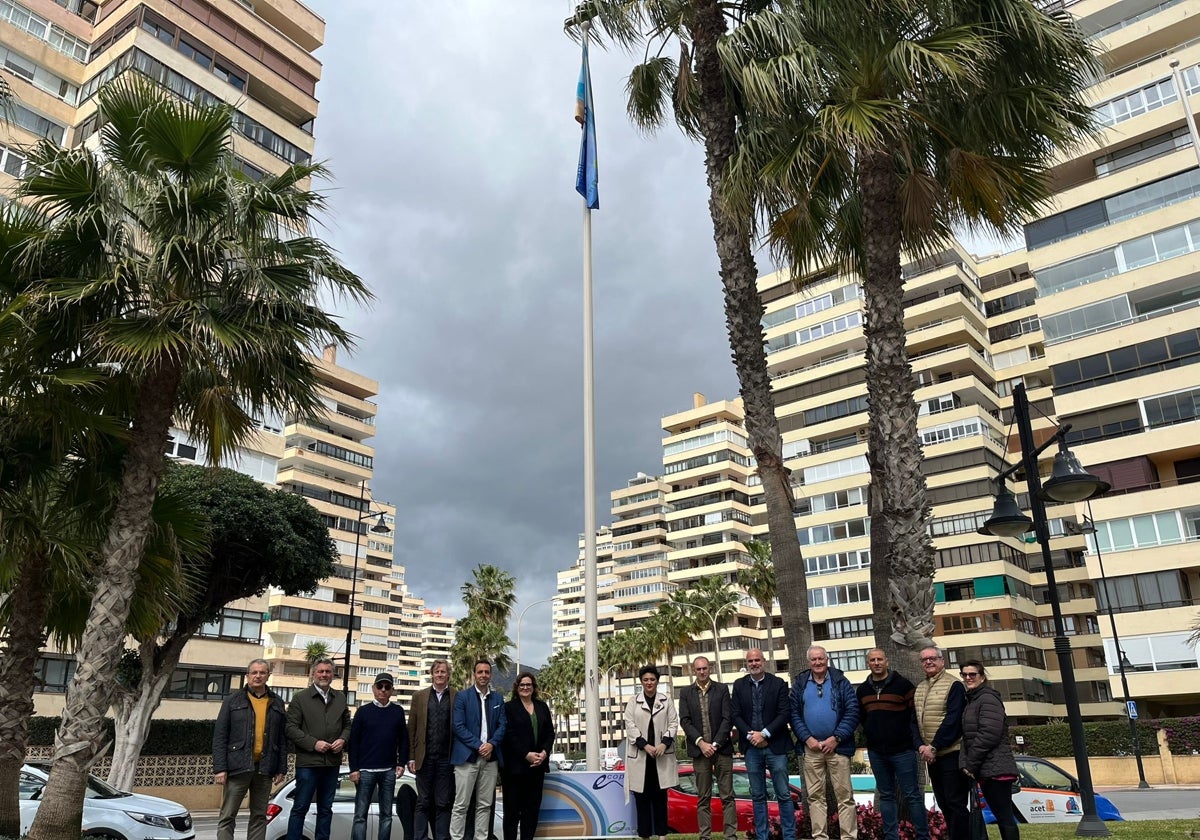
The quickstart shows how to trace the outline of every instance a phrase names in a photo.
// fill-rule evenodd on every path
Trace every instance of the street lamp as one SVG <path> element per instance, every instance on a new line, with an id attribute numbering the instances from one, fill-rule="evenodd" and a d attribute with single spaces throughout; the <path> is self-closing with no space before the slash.
<path id="1" fill-rule="evenodd" d="M 1069 639 L 1066 635 L 1049 542 L 1049 532 L 1045 507 L 1045 500 L 1066 503 L 1083 501 L 1106 492 L 1111 485 L 1085 471 L 1066 445 L 1065 436 L 1070 426 L 1060 426 L 1054 435 L 1038 447 L 1034 441 L 1029 404 L 1025 387 L 1022 382 L 1013 389 L 1013 410 L 1022 452 L 1022 462 L 1001 471 L 997 478 L 998 489 L 993 516 L 986 521 L 980 531 L 1002 537 L 1019 537 L 1032 528 L 1040 545 L 1055 629 L 1054 646 L 1058 659 L 1083 812 L 1076 834 L 1080 836 L 1109 836 L 1110 832 L 1098 816 L 1085 739 Z M 1029 496 L 1032 521 L 1022 513 L 1004 483 L 1019 467 L 1023 467 Z M 1038 456 L 1055 441 L 1060 449 L 1055 458 L 1052 476 L 1043 487 L 1038 470 Z"/>
<path id="2" fill-rule="evenodd" d="M 369 528 L 372 533 L 386 534 L 391 532 L 391 528 L 386 524 L 384 512 L 372 513 L 367 505 L 367 512 L 360 515 L 355 528 L 355 546 L 349 604 L 349 616 L 344 657 L 343 691 L 348 701 L 349 695 L 349 677 L 351 664 L 351 651 L 357 582 L 362 529 L 361 525 L 362 521 L 373 516 L 378 516 L 377 522 Z M 365 506 L 365 493 L 367 481 L 365 479 L 361 484 L 359 511 Z"/>
<path id="3" fill-rule="evenodd" d="M 1136 707 L 1131 698 L 1125 670 L 1130 666 L 1129 661 L 1121 647 L 1111 598 L 1099 543 L 1093 536 L 1097 533 L 1089 499 L 1087 503 L 1087 514 L 1084 527 L 1078 529 L 1081 534 L 1092 534 L 1100 574 L 1100 578 L 1105 597 L 1106 610 L 1109 619 L 1127 714 L 1129 718 L 1131 738 L 1139 777 L 1139 789 L 1150 789 L 1145 774 L 1139 740 L 1135 715 Z"/>
<path id="4" fill-rule="evenodd" d="M 716 667 L 716 677 L 718 682 L 722 682 L 722 671 L 720 662 L 719 639 L 716 616 L 709 609 L 687 601 L 678 601 L 673 602 L 681 606 L 698 610 L 704 613 L 711 621 L 714 640 L 714 663 Z"/>

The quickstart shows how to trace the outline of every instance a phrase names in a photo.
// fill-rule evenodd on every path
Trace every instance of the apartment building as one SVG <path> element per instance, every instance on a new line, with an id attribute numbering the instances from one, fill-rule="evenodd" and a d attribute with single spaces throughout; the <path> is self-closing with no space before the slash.
<path id="1" fill-rule="evenodd" d="M 1193 2 L 1124 2 L 1085 0 L 1067 6 L 1083 28 L 1104 49 L 1106 73 L 1092 91 L 1103 131 L 1097 143 L 1064 157 L 1055 168 L 1057 195 L 1052 212 L 1025 227 L 1024 266 L 1002 290 L 1006 297 L 1035 298 L 1035 304 L 1009 312 L 1009 320 L 1033 318 L 1013 344 L 1017 355 L 1042 356 L 1013 372 L 1038 379 L 1040 399 L 1052 398 L 1055 416 L 1072 426 L 1070 441 L 1081 462 L 1114 485 L 1111 493 L 1067 511 L 1087 537 L 1086 567 L 1099 602 L 1105 666 L 1114 694 L 1120 695 L 1118 663 L 1125 657 L 1131 693 L 1147 716 L 1200 713 L 1200 653 L 1187 640 L 1200 612 L 1200 557 L 1194 548 L 1200 536 L 1200 444 L 1195 422 L 1200 412 L 1200 318 L 1200 142 L 1194 122 L 1200 88 L 1200 4 Z M 1105 609 L 1111 604 L 1120 643 L 1118 650 Z"/>

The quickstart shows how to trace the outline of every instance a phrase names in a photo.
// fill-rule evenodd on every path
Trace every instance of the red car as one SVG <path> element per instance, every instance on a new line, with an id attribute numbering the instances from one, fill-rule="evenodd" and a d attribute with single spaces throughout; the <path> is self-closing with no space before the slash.
<path id="1" fill-rule="evenodd" d="M 697 813 L 698 794 L 692 766 L 682 764 L 678 769 L 679 783 L 668 790 L 668 828 L 671 833 L 695 834 L 699 832 Z M 754 826 L 753 807 L 748 777 L 744 765 L 735 765 L 733 769 L 733 786 L 738 816 L 738 832 L 752 831 Z M 711 805 L 712 816 L 715 827 L 714 836 L 718 835 L 723 824 L 723 805 L 717 793 L 717 784 L 714 778 Z M 767 787 L 768 818 L 778 820 L 779 811 L 768 772 Z M 789 784 L 793 803 L 798 805 L 801 800 L 801 790 Z"/>

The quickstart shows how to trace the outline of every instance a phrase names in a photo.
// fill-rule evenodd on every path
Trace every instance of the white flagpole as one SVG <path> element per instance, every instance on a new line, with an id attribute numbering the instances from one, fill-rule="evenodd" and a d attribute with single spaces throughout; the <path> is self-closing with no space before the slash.
<path id="1" fill-rule="evenodd" d="M 598 647 L 597 633 L 598 623 L 595 464 L 595 433 L 592 252 L 591 211 L 586 196 L 583 201 L 583 370 L 584 478 L 585 605 L 585 685 L 586 756 L 588 771 L 600 772 L 600 723 Z M 591 23 L 586 21 L 581 24 L 583 44 L 586 51 Z"/>

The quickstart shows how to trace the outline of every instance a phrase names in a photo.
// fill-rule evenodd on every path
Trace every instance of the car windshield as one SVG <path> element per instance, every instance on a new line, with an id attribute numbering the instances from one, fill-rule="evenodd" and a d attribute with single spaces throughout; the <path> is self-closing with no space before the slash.
<path id="1" fill-rule="evenodd" d="M 110 799 L 130 796 L 130 793 L 121 791 L 93 775 L 88 775 L 88 788 L 85 793 L 85 798 L 92 799 Z M 49 764 L 35 763 L 28 764 L 44 773 L 49 774 L 50 768 Z"/>

